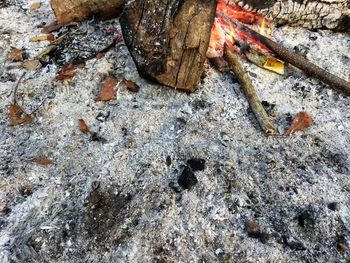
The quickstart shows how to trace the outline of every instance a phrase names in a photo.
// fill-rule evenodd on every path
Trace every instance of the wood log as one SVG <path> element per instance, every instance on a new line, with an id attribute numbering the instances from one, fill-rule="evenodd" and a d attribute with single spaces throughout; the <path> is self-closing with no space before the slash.
<path id="1" fill-rule="evenodd" d="M 230 5 L 237 4 L 244 8 L 244 9 L 256 12 L 265 16 L 275 24 L 278 25 L 283 25 L 287 24 L 293 26 L 297 26 L 312 29 L 320 29 L 324 28 L 339 31 L 346 31 L 350 30 L 350 0 L 268 0 L 221 0 Z"/>
<path id="2" fill-rule="evenodd" d="M 99 18 L 104 19 L 108 19 L 117 16 L 120 12 L 126 0 L 51 0 L 51 6 L 55 14 L 57 20 L 59 24 L 66 24 L 74 21 L 76 22 L 85 20 L 93 16 Z"/>
<path id="3" fill-rule="evenodd" d="M 177 89 L 192 92 L 196 89 L 202 73 L 202 69 L 206 58 L 206 53 L 209 43 L 211 27 L 213 22 L 216 8 L 216 0 L 186 0 L 182 1 L 170 0 L 163 1 L 157 0 L 136 0 L 131 2 L 126 7 L 120 19 L 125 41 L 135 61 L 140 74 L 144 77 Z"/>

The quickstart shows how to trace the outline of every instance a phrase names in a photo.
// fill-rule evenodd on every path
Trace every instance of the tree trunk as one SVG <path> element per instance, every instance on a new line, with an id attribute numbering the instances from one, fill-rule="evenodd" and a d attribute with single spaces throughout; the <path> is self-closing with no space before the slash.
<path id="1" fill-rule="evenodd" d="M 135 61 L 141 75 L 149 79 L 154 80 L 160 83 L 174 88 L 190 92 L 195 90 L 200 79 L 204 62 L 206 58 L 206 53 L 209 43 L 210 33 L 215 13 L 216 5 L 216 0 L 186 0 L 182 1 L 170 0 L 165 1 L 155 0 L 135 0 L 129 4 L 120 19 L 121 24 L 125 41 Z"/>
<path id="2" fill-rule="evenodd" d="M 237 4 L 248 10 L 252 10 L 265 16 L 275 24 L 280 25 L 289 24 L 287 25 L 303 27 L 310 29 L 319 29 L 323 28 L 340 31 L 350 30 L 350 0 L 288 0 L 290 1 L 282 0 L 221 0 L 229 4 Z"/>
<path id="3" fill-rule="evenodd" d="M 115 17 L 119 14 L 126 0 L 51 0 L 51 6 L 56 16 L 56 18 L 59 24 L 66 24 L 75 21 L 82 21 L 87 19 L 92 16 L 104 19 Z"/>

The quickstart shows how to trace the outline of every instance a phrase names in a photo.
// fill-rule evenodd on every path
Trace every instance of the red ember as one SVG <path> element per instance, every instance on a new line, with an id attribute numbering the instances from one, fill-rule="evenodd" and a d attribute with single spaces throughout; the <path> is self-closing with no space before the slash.
<path id="1" fill-rule="evenodd" d="M 228 44 L 229 48 L 238 53 L 239 48 L 246 44 L 257 49 L 263 53 L 270 53 L 268 49 L 257 40 L 253 38 L 248 34 L 235 26 L 231 21 L 236 21 L 253 26 L 261 30 L 265 30 L 265 26 L 266 22 L 264 17 L 258 14 L 242 9 L 241 7 L 226 0 L 218 0 L 215 20 L 211 32 L 211 37 L 207 54 L 208 58 L 222 57 L 224 44 Z"/>

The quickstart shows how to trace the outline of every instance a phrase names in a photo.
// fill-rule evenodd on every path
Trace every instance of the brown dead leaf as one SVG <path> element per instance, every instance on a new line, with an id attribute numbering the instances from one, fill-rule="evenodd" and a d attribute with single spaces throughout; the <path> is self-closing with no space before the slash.
<path id="1" fill-rule="evenodd" d="M 75 75 L 76 73 L 76 69 L 74 65 L 73 64 L 69 64 L 64 66 L 63 66 L 61 70 L 59 70 L 57 77 L 56 75 L 56 80 L 60 80 L 65 81 L 71 80 Z"/>
<path id="2" fill-rule="evenodd" d="M 50 165 L 54 164 L 54 161 L 48 158 L 42 157 L 34 159 L 31 161 L 40 165 Z"/>
<path id="3" fill-rule="evenodd" d="M 87 134 L 89 133 L 89 129 L 86 123 L 83 119 L 79 119 L 79 128 L 82 133 Z"/>
<path id="4" fill-rule="evenodd" d="M 128 80 L 127 81 L 125 78 L 124 83 L 128 89 L 129 90 L 133 92 L 137 92 L 141 89 L 140 88 L 137 84 L 132 81 Z"/>
<path id="5" fill-rule="evenodd" d="M 58 31 L 62 26 L 57 23 L 57 21 L 53 21 L 53 22 L 47 25 L 42 28 L 41 33 L 45 34 L 49 34 L 53 32 Z"/>
<path id="6" fill-rule="evenodd" d="M 39 68 L 40 63 L 39 60 L 35 60 L 36 59 L 32 60 L 29 60 L 25 61 L 22 63 L 22 67 L 28 70 L 37 70 L 35 69 Z"/>
<path id="7" fill-rule="evenodd" d="M 16 62 L 23 61 L 25 57 L 25 52 L 23 50 L 16 48 L 11 48 L 11 49 L 8 55 L 8 59 L 13 62 Z"/>
<path id="8" fill-rule="evenodd" d="M 306 112 L 302 112 L 298 113 L 292 122 L 290 126 L 286 132 L 283 134 L 286 136 L 293 134 L 298 131 L 302 131 L 309 127 L 313 122 L 313 118 Z"/>
<path id="9" fill-rule="evenodd" d="M 17 104 L 11 104 L 9 107 L 9 121 L 11 126 L 15 126 L 23 124 L 27 124 L 31 122 L 32 122 L 32 116 L 28 115 L 29 114 L 24 113 L 23 109 Z"/>
<path id="10" fill-rule="evenodd" d="M 103 83 L 99 92 L 97 95 L 97 99 L 95 100 L 102 101 L 109 101 L 115 99 L 116 99 L 116 91 L 115 89 L 118 81 L 115 77 L 111 76 Z"/>
<path id="11" fill-rule="evenodd" d="M 32 3 L 29 8 L 31 10 L 36 10 L 40 8 L 41 7 L 41 3 L 39 2 L 34 2 L 36 3 Z"/>

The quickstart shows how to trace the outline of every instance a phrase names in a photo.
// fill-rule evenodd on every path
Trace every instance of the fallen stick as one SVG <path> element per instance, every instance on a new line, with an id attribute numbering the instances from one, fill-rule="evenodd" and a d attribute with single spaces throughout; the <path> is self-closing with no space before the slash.
<path id="1" fill-rule="evenodd" d="M 330 87 L 347 95 L 350 95 L 350 82 L 347 81 L 339 77 L 316 65 L 304 57 L 284 47 L 280 44 L 264 36 L 248 27 L 237 21 L 230 19 L 230 23 L 231 22 L 238 28 L 244 31 L 260 42 L 276 54 L 279 58 L 288 63 L 298 68 L 303 71 L 308 75 L 312 77 L 316 78 L 329 85 Z M 225 16 L 224 19 L 228 19 Z"/>
<path id="2" fill-rule="evenodd" d="M 59 24 L 66 24 L 72 22 L 76 22 L 85 20 L 92 16 L 96 16 L 103 19 L 107 19 L 118 16 L 123 6 L 126 1 L 124 0 L 51 0 L 51 6 L 55 14 L 57 20 Z"/>
<path id="3" fill-rule="evenodd" d="M 256 117 L 260 126 L 266 135 L 277 135 L 277 130 L 273 125 L 271 120 L 269 116 L 262 105 L 258 97 L 255 89 L 248 73 L 244 68 L 240 60 L 240 58 L 225 45 L 224 50 L 224 58 L 229 64 L 236 77 L 238 80 L 251 108 Z"/>

